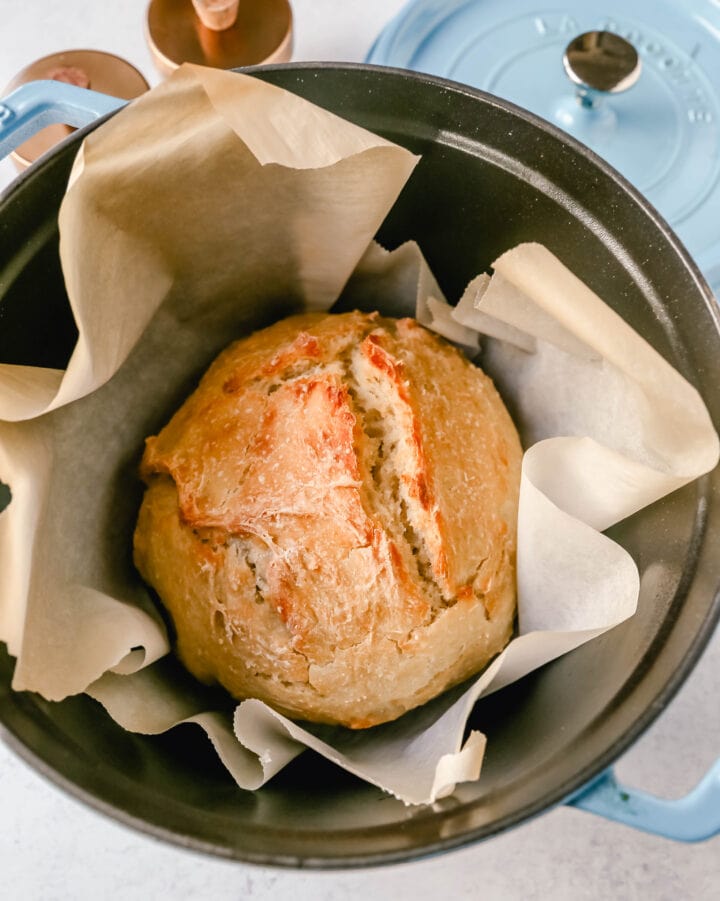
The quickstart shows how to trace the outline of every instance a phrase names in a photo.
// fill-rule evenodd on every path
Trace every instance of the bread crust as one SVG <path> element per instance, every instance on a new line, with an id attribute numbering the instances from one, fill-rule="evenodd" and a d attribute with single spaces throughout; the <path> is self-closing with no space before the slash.
<path id="1" fill-rule="evenodd" d="M 175 624 L 178 654 L 187 668 L 202 681 L 220 683 L 236 698 L 258 697 L 290 717 L 363 728 L 391 720 L 479 671 L 510 640 L 515 610 L 515 545 L 521 450 L 516 430 L 490 379 L 448 344 L 409 319 L 394 320 L 357 312 L 339 315 L 307 314 L 291 317 L 231 345 L 213 363 L 194 392 L 158 436 L 147 439 L 140 472 L 147 485 L 134 537 L 135 562 L 143 578 L 154 587 Z"/>

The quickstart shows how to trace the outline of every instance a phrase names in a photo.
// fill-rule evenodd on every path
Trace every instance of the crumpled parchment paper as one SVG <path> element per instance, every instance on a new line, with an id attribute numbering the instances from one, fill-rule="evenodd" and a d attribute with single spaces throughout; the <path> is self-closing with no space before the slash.
<path id="1" fill-rule="evenodd" d="M 91 134 L 81 147 L 60 213 L 62 265 L 80 338 L 65 371 L 0 365 L 0 476 L 12 489 L 12 502 L 0 517 L 0 636 L 17 660 L 13 687 L 57 700 L 86 690 L 126 729 L 155 735 L 182 721 L 201 724 L 239 786 L 255 790 L 307 746 L 408 803 L 429 803 L 479 775 L 486 740 L 476 731 L 463 742 L 464 725 L 476 699 L 509 683 L 630 617 L 638 604 L 638 571 L 628 554 L 601 531 L 716 466 L 718 439 L 698 393 L 594 294 L 541 245 L 521 245 L 496 260 L 493 277 L 480 273 L 454 309 L 446 303 L 417 246 L 409 242 L 390 254 L 370 242 L 418 160 L 413 155 L 274 86 L 237 74 L 183 66 L 167 82 L 140 98 Z M 220 348 L 242 334 L 301 308 L 327 309 L 343 291 L 346 306 L 354 297 L 389 314 L 403 310 L 474 353 L 484 332 L 484 363 L 515 408 L 525 446 L 518 534 L 519 634 L 479 677 L 389 724 L 362 732 L 294 723 L 255 699 L 240 703 L 231 716 L 216 707 L 215 697 L 174 665 L 163 623 L 131 563 L 131 539 L 142 490 L 136 471 L 145 436 L 158 432 Z"/>

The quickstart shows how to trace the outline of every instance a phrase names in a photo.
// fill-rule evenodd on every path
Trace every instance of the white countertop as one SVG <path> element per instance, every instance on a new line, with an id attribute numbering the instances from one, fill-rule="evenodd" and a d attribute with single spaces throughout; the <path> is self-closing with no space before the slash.
<path id="1" fill-rule="evenodd" d="M 650 899 L 654 901 L 720 898 L 720 838 L 696 845 L 685 845 L 640 833 L 569 808 L 559 808 L 504 835 L 471 848 L 421 862 L 372 870 L 337 873 L 294 872 L 247 866 L 204 857 L 160 843 L 118 825 L 61 793 L 0 743 L 0 804 L 4 815 L 0 837 L 0 892 L 9 899 L 219 899 L 275 899 L 291 895 L 297 901 L 341 901 L 354 898 L 393 899 L 569 899 Z M 158 80 L 142 35 L 146 0 L 101 3 L 90 0 L 0 0 L 0 88 L 30 61 L 51 52 L 78 47 L 107 50 L 131 60 L 154 85 Z M 627 783 L 673 798 L 690 790 L 720 753 L 720 634 L 716 634 L 698 666 L 660 719 L 618 764 L 617 773 Z M 292 0 L 295 17 L 295 59 L 361 60 L 383 25 L 403 6 L 403 0 Z M 15 176 L 10 162 L 0 162 L 0 190 Z"/>

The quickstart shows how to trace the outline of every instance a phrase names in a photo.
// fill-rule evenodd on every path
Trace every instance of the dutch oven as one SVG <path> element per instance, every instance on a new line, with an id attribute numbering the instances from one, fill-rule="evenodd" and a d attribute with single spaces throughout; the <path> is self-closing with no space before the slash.
<path id="1" fill-rule="evenodd" d="M 564 801 L 676 837 L 701 839 L 720 831 L 720 766 L 709 774 L 679 812 L 677 804 L 658 801 L 617 785 L 608 767 L 661 712 L 695 664 L 720 615 L 720 474 L 715 470 L 610 530 L 639 565 L 641 585 L 638 613 L 624 624 L 478 703 L 468 725 L 488 734 L 488 750 L 480 782 L 459 785 L 452 796 L 430 806 L 408 807 L 307 752 L 256 793 L 238 791 L 200 732 L 183 725 L 158 738 L 125 733 L 86 695 L 51 704 L 32 694 L 11 692 L 12 658 L 0 650 L 0 718 L 5 739 L 38 770 L 94 807 L 130 825 L 185 846 L 249 862 L 295 866 L 346 867 L 410 859 L 488 838 Z M 720 323 L 715 300 L 694 263 L 662 218 L 607 164 L 549 124 L 488 94 L 424 75 L 363 65 L 298 64 L 249 70 L 423 156 L 378 235 L 388 249 L 412 238 L 420 244 L 447 297 L 458 298 L 469 279 L 511 246 L 526 241 L 542 241 L 699 389 L 716 424 L 720 423 Z M 76 337 L 59 263 L 57 216 L 72 163 L 83 137 L 98 121 L 74 133 L 20 177 L 0 200 L 0 360 L 10 363 L 64 367 Z M 118 107 L 118 101 L 47 81 L 26 86 L 0 106 L 0 141 L 19 143 L 33 117 L 44 125 L 54 116 L 75 125 Z"/>

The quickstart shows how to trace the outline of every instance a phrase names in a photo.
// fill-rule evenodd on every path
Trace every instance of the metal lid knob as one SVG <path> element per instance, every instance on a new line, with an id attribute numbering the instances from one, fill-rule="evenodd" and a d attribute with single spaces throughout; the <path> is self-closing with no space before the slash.
<path id="1" fill-rule="evenodd" d="M 290 0 L 159 0 L 150 0 L 147 12 L 146 37 L 158 69 L 165 76 L 185 62 L 225 69 L 288 61 L 292 51 L 293 20 Z"/>
<path id="2" fill-rule="evenodd" d="M 590 31 L 577 36 L 567 45 L 563 58 L 563 65 L 568 76 L 577 87 L 577 99 L 584 106 L 595 107 L 604 94 L 622 92 L 633 86 L 637 81 L 641 72 L 641 60 L 635 48 L 626 40 L 613 32 L 601 31 Z"/>
<path id="3" fill-rule="evenodd" d="M 0 94 L 9 93 L 21 85 L 34 80 L 55 80 L 104 93 L 120 98 L 131 100 L 148 90 L 148 82 L 136 68 L 124 59 L 103 51 L 80 49 L 71 49 L 48 55 L 32 62 L 18 73 Z M 40 156 L 69 135 L 75 129 L 63 124 L 53 124 L 47 126 L 27 140 L 10 155 L 19 170 L 26 168 Z"/>

